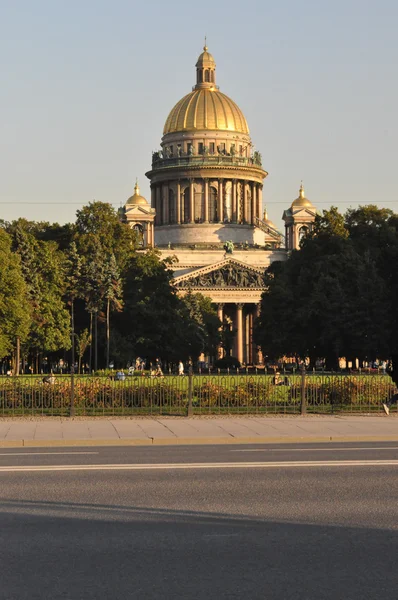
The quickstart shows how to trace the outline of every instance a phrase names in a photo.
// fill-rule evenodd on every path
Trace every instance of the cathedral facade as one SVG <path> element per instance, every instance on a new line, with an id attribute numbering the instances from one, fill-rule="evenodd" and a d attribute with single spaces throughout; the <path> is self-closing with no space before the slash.
<path id="1" fill-rule="evenodd" d="M 306 197 L 302 185 L 298 197 L 284 213 L 285 235 L 281 234 L 267 216 L 263 202 L 263 185 L 268 173 L 263 167 L 261 154 L 254 150 L 246 118 L 236 103 L 220 91 L 216 83 L 216 64 L 206 45 L 196 62 L 196 83 L 191 92 L 178 101 L 167 116 L 159 150 L 153 153 L 151 170 L 146 173 L 151 185 L 151 205 L 141 196 L 137 184 L 134 195 L 126 202 L 123 216 L 137 231 L 143 248 L 157 246 L 163 258 L 175 255 L 174 283 L 180 294 L 199 291 L 213 300 L 223 325 L 235 333 L 234 343 L 229 352 L 243 364 L 261 364 L 262 357 L 252 338 L 254 320 L 259 313 L 260 300 L 264 289 L 263 271 L 274 261 L 283 261 L 292 249 L 298 248 L 301 237 L 311 230 L 317 210 Z"/>

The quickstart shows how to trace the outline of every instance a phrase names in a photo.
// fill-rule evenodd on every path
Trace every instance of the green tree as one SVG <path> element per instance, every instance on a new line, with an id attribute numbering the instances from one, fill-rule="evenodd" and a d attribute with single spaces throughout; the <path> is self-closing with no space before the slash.
<path id="1" fill-rule="evenodd" d="M 27 286 L 23 277 L 20 260 L 19 256 L 12 252 L 11 248 L 12 238 L 2 229 L 0 229 L 0 262 L 1 266 L 0 273 L 0 357 L 2 358 L 15 352 L 18 340 L 24 343 L 28 337 L 30 325 L 31 315 Z M 18 373 L 19 365 L 19 357 L 15 356 L 16 368 Z"/>
<path id="2" fill-rule="evenodd" d="M 85 206 L 77 212 L 75 228 L 75 239 L 80 253 L 87 258 L 96 253 L 99 248 L 104 257 L 110 256 L 114 254 L 119 270 L 123 272 L 136 247 L 136 234 L 128 224 L 121 221 L 116 211 L 110 204 L 96 201 L 94 201 Z"/>
<path id="3" fill-rule="evenodd" d="M 123 304 L 122 295 L 122 284 L 119 271 L 114 254 L 112 253 L 105 266 L 104 281 L 104 295 L 106 303 L 106 367 L 109 368 L 110 358 L 110 310 L 120 312 L 122 309 Z"/>
<path id="4" fill-rule="evenodd" d="M 90 314 L 90 339 L 94 341 L 94 370 L 98 370 L 98 316 L 104 304 L 105 286 L 105 265 L 102 253 L 100 247 L 97 245 L 90 258 L 86 258 L 83 267 L 82 283 L 87 312 Z M 92 367 L 92 343 L 90 346 L 90 357 L 89 362 L 91 371 Z"/>
<path id="5" fill-rule="evenodd" d="M 38 369 L 38 358 L 40 353 L 49 353 L 70 348 L 70 336 L 69 315 L 63 300 L 65 289 L 65 278 L 64 274 L 65 258 L 55 242 L 45 242 L 36 239 L 21 219 L 14 227 L 13 244 L 21 260 L 21 267 L 25 282 L 27 286 L 32 320 L 29 335 L 25 345 L 36 357 L 36 364 Z"/>

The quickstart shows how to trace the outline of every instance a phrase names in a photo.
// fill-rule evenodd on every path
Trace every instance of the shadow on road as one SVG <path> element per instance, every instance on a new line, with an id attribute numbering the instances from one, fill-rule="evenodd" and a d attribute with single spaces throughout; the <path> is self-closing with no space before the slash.
<path id="1" fill-rule="evenodd" d="M 8 499 L 1 501 L 0 514 L 2 580 L 0 599 L 93 599 L 108 598 L 124 600 L 128 598 L 191 599 L 227 599 L 236 598 L 284 600 L 296 599 L 397 600 L 398 578 L 395 564 L 398 548 L 398 534 L 394 530 L 280 522 L 235 514 L 103 504 Z"/>

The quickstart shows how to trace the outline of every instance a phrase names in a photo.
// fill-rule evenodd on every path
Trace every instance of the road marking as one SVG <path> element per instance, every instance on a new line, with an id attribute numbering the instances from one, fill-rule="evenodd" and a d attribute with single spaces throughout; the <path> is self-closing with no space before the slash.
<path id="1" fill-rule="evenodd" d="M 281 448 L 241 449 L 235 449 L 229 451 L 231 452 L 293 452 L 322 451 L 332 452 L 339 451 L 349 451 L 356 450 L 354 451 L 377 450 L 398 450 L 398 446 L 396 447 L 361 447 L 339 448 L 333 448 L 335 447 L 327 448 L 287 448 L 281 449 Z"/>
<path id="2" fill-rule="evenodd" d="M 38 456 L 47 455 L 88 455 L 99 454 L 99 452 L 94 452 L 86 451 L 88 452 L 80 451 L 82 452 L 76 451 L 78 452 L 26 452 L 4 453 L 0 453 L 0 456 L 27 456 L 34 455 Z"/>
<path id="3" fill-rule="evenodd" d="M 32 466 L 0 466 L 0 472 L 71 471 L 101 471 L 110 470 L 114 471 L 119 470 L 123 471 L 156 470 L 185 470 L 226 469 L 245 469 L 250 468 L 254 469 L 285 468 L 332 467 L 385 466 L 394 466 L 398 467 L 398 460 L 366 460 L 362 461 L 300 461 L 262 462 L 210 463 L 179 463 L 157 464 L 109 464 L 87 465 L 54 465 Z"/>

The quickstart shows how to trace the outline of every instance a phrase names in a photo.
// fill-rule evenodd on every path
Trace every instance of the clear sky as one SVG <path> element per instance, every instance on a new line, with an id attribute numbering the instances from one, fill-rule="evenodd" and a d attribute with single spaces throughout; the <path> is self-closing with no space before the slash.
<path id="1" fill-rule="evenodd" d="M 151 166 L 151 152 L 158 148 L 168 111 L 195 84 L 195 63 L 202 49 L 204 34 L 217 64 L 217 82 L 223 92 L 230 96 L 245 113 L 256 149 L 262 153 L 264 168 L 270 173 L 264 184 L 264 196 L 270 218 L 282 229 L 281 214 L 297 196 L 301 178 L 308 198 L 321 210 L 336 204 L 340 210 L 371 203 L 398 211 L 398 68 L 398 0 L 273 0 L 192 2 L 175 0 L 0 0 L 0 219 L 23 218 L 63 222 L 74 220 L 76 210 L 93 199 L 120 205 L 132 194 L 136 176 L 144 196 L 150 198 L 149 183 L 144 174 Z"/>

